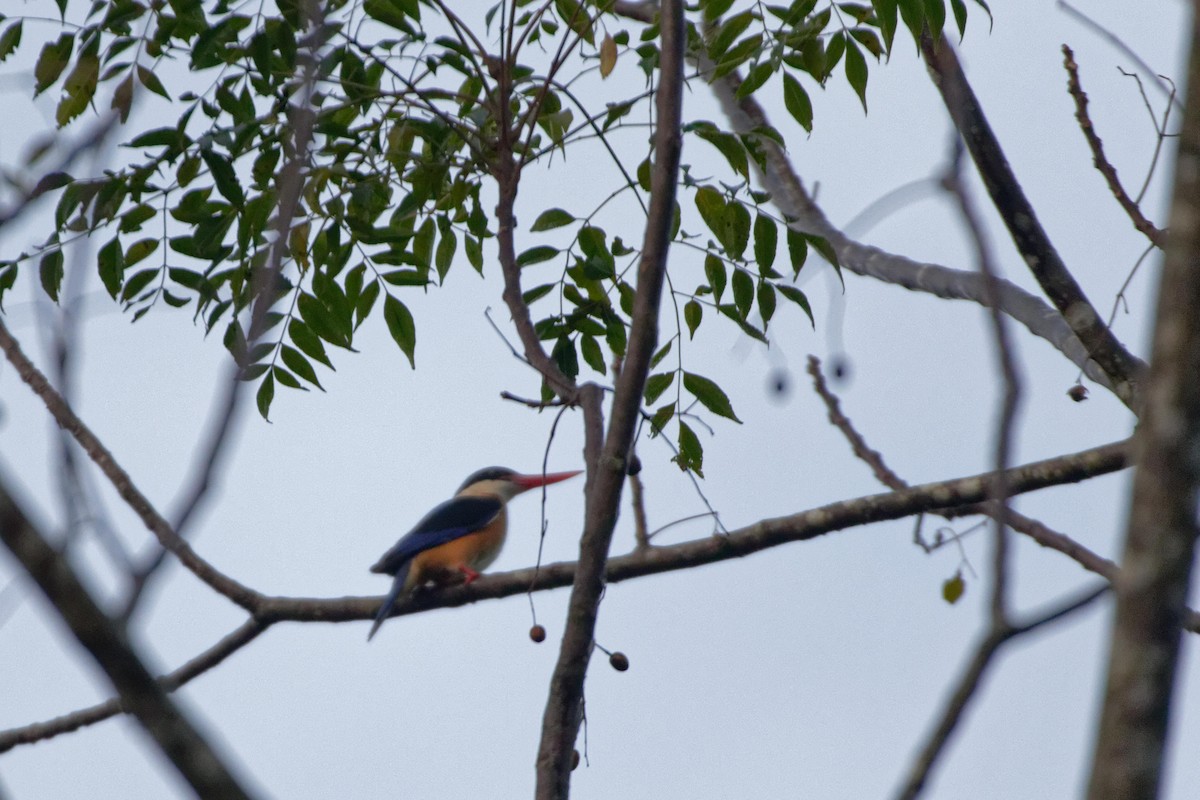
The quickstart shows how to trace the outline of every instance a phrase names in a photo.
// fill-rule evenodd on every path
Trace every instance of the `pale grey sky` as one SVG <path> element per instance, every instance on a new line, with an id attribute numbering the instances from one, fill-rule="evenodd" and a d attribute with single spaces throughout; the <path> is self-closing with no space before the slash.
<path id="1" fill-rule="evenodd" d="M 884 798 L 895 790 L 985 623 L 985 581 L 973 578 L 956 607 L 941 600 L 941 584 L 961 563 L 954 547 L 927 556 L 912 544 L 911 519 L 841 532 L 737 561 L 610 586 L 596 633 L 602 645 L 627 653 L 633 666 L 621 675 L 595 659 L 587 682 L 588 764 L 572 774 L 573 796 L 716 800 L 735 797 Z M 319 373 L 328 394 L 279 391 L 267 426 L 247 404 L 214 500 L 193 532 L 197 549 L 223 571 L 266 593 L 314 596 L 383 594 L 387 581 L 366 571 L 380 553 L 477 467 L 495 463 L 538 470 L 552 418 L 498 399 L 500 390 L 535 396 L 538 383 L 493 334 L 482 311 L 505 323 L 498 269 L 480 279 L 463 260 L 440 289 L 409 297 L 418 328 L 417 371 L 412 372 L 377 318 L 364 325 L 355 354 L 336 354 L 337 373 Z M 563 624 L 566 590 L 533 597 L 549 640 L 531 644 L 528 601 L 522 597 L 392 620 L 368 647 L 367 624 L 280 624 L 177 695 L 263 798 L 529 796 L 545 691 Z M 798 312 L 782 306 L 771 326 L 769 351 L 710 318 L 684 350 L 686 367 L 720 381 L 745 425 L 716 420 L 706 446 L 704 492 L 728 527 L 882 490 L 828 423 L 803 371 L 806 354 L 830 355 L 825 320 L 844 302 L 841 336 L 853 373 L 836 388 L 861 433 L 911 483 L 955 477 L 987 469 L 999 388 L 984 312 L 847 275 L 843 297 L 814 262 L 805 286 L 818 320 L 815 333 Z M 1153 130 L 1134 83 L 1116 71 L 1129 60 L 1048 2 L 994 3 L 994 29 L 975 5 L 961 53 L 974 87 L 1048 231 L 1096 305 L 1106 311 L 1144 245 L 1093 170 L 1065 90 L 1060 44 L 1074 47 L 1099 133 L 1123 177 L 1139 186 L 1153 145 Z M 1064 625 L 1022 641 L 1002 655 L 925 794 L 930 799 L 1016 800 L 1081 795 L 1102 684 L 1109 606 L 1102 602 Z M 79 374 L 79 411 L 158 507 L 169 510 L 188 472 L 226 361 L 217 337 L 205 342 L 187 312 L 155 311 L 134 325 L 104 298 L 89 304 Z M 944 160 L 951 127 L 923 67 L 906 41 L 886 66 L 871 65 L 867 118 L 844 80 L 814 94 L 815 130 L 809 138 L 786 117 L 775 85 L 760 94 L 806 182 L 838 226 L 895 186 L 934 174 Z M 0 756 L 0 785 L 10 798 L 161 798 L 190 794 L 131 721 L 121 718 Z M 46 719 L 109 697 L 109 688 L 34 590 L 17 577 L 19 604 L 0 630 L 0 729 Z M 1058 352 L 1020 332 L 1017 345 L 1027 386 L 1014 460 L 1036 460 L 1118 439 L 1133 429 L 1129 411 L 1101 388 L 1081 405 L 1065 398 L 1077 372 Z M 136 641 L 160 669 L 172 669 L 241 624 L 242 614 L 175 565 L 157 592 Z M 0 466 L 49 525 L 58 525 L 52 422 L 7 364 L 0 366 Z M 1125 515 L 1128 473 L 1019 498 L 1016 506 L 1113 558 Z M 968 269 L 974 262 L 950 204 L 928 193 L 875 225 L 864 240 L 904 255 Z M 1103 2 L 1088 7 L 1158 71 L 1182 77 L 1183 5 Z M 617 179 L 605 160 L 573 154 L 527 176 L 519 217 L 526 227 L 547 204 L 583 211 Z M 1018 538 L 1015 601 L 1024 610 L 1053 602 L 1094 581 L 1073 562 Z M 1200 707 L 1195 698 L 1195 646 L 1185 647 L 1167 799 L 1195 798 L 1200 777 Z M 640 441 L 651 527 L 705 510 L 660 443 Z M 582 481 L 550 488 L 545 561 L 573 560 L 582 515 Z M 508 544 L 492 571 L 529 566 L 537 556 L 538 500 L 515 500 Z M 1116 334 L 1143 356 L 1157 265 L 1152 259 L 1135 281 Z M 6 300 L 6 321 L 33 356 L 45 358 L 29 299 L 40 290 L 28 272 Z M 13 166 L 50 107 L 43 100 L 0 133 L 0 162 Z M 550 451 L 550 470 L 582 467 L 579 417 L 567 414 Z M 992 245 L 1006 277 L 1037 291 L 991 212 Z M 147 540 L 141 524 L 104 489 L 112 519 L 130 544 Z M 670 269 L 683 288 L 700 282 L 702 260 L 677 247 Z M 713 148 L 688 138 L 683 158 L 700 175 L 717 170 Z M 699 84 L 685 98 L 685 118 L 722 120 Z M 1151 218 L 1163 223 L 1169 161 L 1143 204 Z M 963 542 L 969 563 L 986 575 L 987 537 L 976 532 Z M 603 223 L 630 241 L 641 234 L 628 208 Z M 702 520 L 662 534 L 666 542 L 706 535 L 711 526 Z M 631 515 L 622 514 L 613 552 L 633 547 Z M 778 369 L 788 371 L 792 391 L 780 400 L 766 388 Z M 638 86 L 640 70 L 622 62 L 610 80 Z M 28 89 L 5 80 L 5 99 L 24 110 Z M 0 554 L 0 585 L 14 578 L 16 566 Z M 97 591 L 112 586 L 112 575 L 95 575 Z M 546 263 L 527 285 L 560 269 Z"/>

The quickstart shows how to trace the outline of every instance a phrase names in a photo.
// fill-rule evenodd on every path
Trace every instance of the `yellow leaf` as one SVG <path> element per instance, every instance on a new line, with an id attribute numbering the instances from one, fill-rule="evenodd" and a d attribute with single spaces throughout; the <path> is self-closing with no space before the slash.
<path id="1" fill-rule="evenodd" d="M 608 33 L 603 40 L 600 49 L 600 73 L 603 78 L 607 78 L 616 65 L 618 52 L 616 43 L 612 35 Z"/>

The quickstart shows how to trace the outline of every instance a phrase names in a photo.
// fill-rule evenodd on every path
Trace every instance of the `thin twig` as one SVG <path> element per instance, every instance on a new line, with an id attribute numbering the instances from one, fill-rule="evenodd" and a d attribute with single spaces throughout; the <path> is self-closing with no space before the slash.
<path id="1" fill-rule="evenodd" d="M 1095 130 L 1094 125 L 1088 113 L 1088 98 L 1081 86 L 1074 54 L 1070 47 L 1064 44 L 1062 50 L 1064 57 L 1064 67 L 1068 73 L 1068 90 L 1076 106 L 1076 118 L 1093 155 L 1093 164 L 1105 179 L 1111 192 L 1129 217 L 1136 229 L 1144 235 L 1157 247 L 1161 249 L 1165 246 L 1166 233 L 1147 219 L 1136 202 L 1130 198 L 1120 181 L 1116 171 L 1105 155 L 1102 142 Z"/>
<path id="2" fill-rule="evenodd" d="M 1094 20 L 1065 0 L 1058 0 L 1057 5 L 1071 16 L 1106 40 L 1137 65 L 1146 75 L 1161 79 L 1160 75 L 1135 51 L 1114 33 Z M 1170 104 L 1182 107 L 1175 95 L 1173 89 L 1169 91 L 1163 83 L 1156 82 L 1156 86 L 1167 97 Z"/>

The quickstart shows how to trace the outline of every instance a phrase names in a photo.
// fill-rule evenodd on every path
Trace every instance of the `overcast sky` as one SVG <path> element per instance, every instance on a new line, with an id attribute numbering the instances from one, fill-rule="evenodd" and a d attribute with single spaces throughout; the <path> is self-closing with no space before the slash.
<path id="1" fill-rule="evenodd" d="M 890 797 L 986 623 L 987 535 L 926 555 L 912 543 L 912 519 L 840 532 L 736 561 L 609 586 L 596 632 L 601 645 L 628 653 L 632 667 L 620 674 L 594 659 L 587 684 L 588 760 L 571 778 L 575 798 Z M 278 392 L 268 425 L 247 404 L 214 498 L 193 532 L 197 550 L 224 572 L 267 594 L 318 596 L 383 594 L 388 581 L 367 571 L 375 559 L 478 466 L 539 470 L 553 417 L 500 400 L 502 389 L 534 397 L 539 383 L 489 328 L 484 309 L 508 330 L 495 263 L 481 280 L 461 258 L 441 289 L 406 297 L 417 321 L 417 371 L 412 371 L 378 318 L 363 325 L 356 354 L 336 353 L 336 372 L 319 374 L 328 393 Z M 525 597 L 391 620 L 368 647 L 367 624 L 281 624 L 176 695 L 263 798 L 531 796 L 538 733 L 568 596 L 565 589 L 533 597 L 549 640 L 533 645 Z M 817 318 L 816 330 L 790 306 L 776 313 L 769 350 L 710 318 L 684 350 L 685 367 L 719 381 L 745 425 L 715 419 L 706 446 L 704 493 L 728 528 L 882 490 L 828 423 L 803 371 L 807 354 L 848 359 L 849 379 L 835 385 L 847 414 L 901 476 L 913 483 L 970 475 L 988 468 L 999 387 L 984 311 L 847 275 L 845 292 L 814 262 L 804 284 Z M 994 3 L 995 27 L 974 4 L 962 53 L 970 80 L 1047 230 L 1097 307 L 1107 310 L 1145 245 L 1106 190 L 1074 121 L 1059 46 L 1073 46 L 1100 136 L 1127 185 L 1139 187 L 1154 146 L 1154 131 L 1135 83 L 1118 72 L 1130 59 L 1049 2 Z M 1080 796 L 1103 684 L 1110 602 L 1005 650 L 937 772 L 927 798 L 988 800 Z M 168 512 L 185 482 L 227 364 L 218 336 L 206 341 L 187 313 L 157 310 L 132 326 L 89 275 L 76 407 L 150 499 Z M 843 79 L 814 94 L 815 128 L 809 137 L 785 116 L 777 83 L 759 92 L 801 175 L 838 226 L 893 188 L 937 174 L 945 160 L 951 127 L 925 70 L 901 32 L 890 65 L 871 64 L 868 117 Z M 50 718 L 109 697 L 111 689 L 5 552 L 0 565 L 0 729 Z M 10 798 L 190 796 L 134 723 L 121 718 L 0 756 L 0 785 Z M 1013 460 L 1026 462 L 1113 441 L 1131 433 L 1133 416 L 1099 386 L 1082 405 L 1065 397 L 1078 371 L 1055 350 L 1021 331 L 1016 338 L 1026 387 Z M 49 530 L 61 528 L 53 423 L 8 364 L 0 365 L 0 467 Z M 155 668 L 171 670 L 241 624 L 244 615 L 175 565 L 134 634 Z M 913 189 L 905 205 L 850 231 L 874 246 L 966 270 L 974 264 L 951 204 L 928 184 Z M 1109 557 L 1118 558 L 1129 473 L 1019 498 L 1015 506 Z M 1101 3 L 1087 8 L 1162 74 L 1182 78 L 1185 28 L 1182 3 Z M 525 227 L 549 204 L 583 213 L 619 180 L 610 164 L 581 151 L 528 174 L 518 214 Z M 53 97 L 29 103 L 28 61 L 45 29 L 26 29 L 25 59 L 0 66 L 8 122 L 0 133 L 0 163 L 20 165 L 28 138 L 53 126 Z M 1165 799 L 1195 798 L 1200 784 L 1200 721 L 1194 644 L 1186 641 Z M 1014 593 L 1018 609 L 1036 609 L 1094 584 L 1095 578 L 1061 555 L 1018 540 Z M 704 511 L 704 504 L 659 441 L 639 441 L 651 528 Z M 550 488 L 545 562 L 574 559 L 582 512 L 582 479 Z M 1134 280 L 1116 335 L 1144 357 L 1159 260 L 1151 259 Z M 531 566 L 538 552 L 539 501 L 527 496 L 513 502 L 508 545 L 492 571 Z M 44 366 L 32 269 L 5 300 L 5 322 Z M 582 468 L 580 415 L 567 413 L 550 448 L 549 470 Z M 1008 279 L 1038 291 L 988 208 L 995 256 Z M 110 517 L 132 548 L 148 541 L 141 523 L 101 486 Z M 687 290 L 702 280 L 702 260 L 677 247 L 671 274 Z M 719 170 L 712 147 L 687 138 L 683 159 L 700 176 Z M 701 83 L 685 95 L 685 118 L 723 120 Z M 80 556 L 99 594 L 120 587 L 90 544 Z M 1150 218 L 1164 225 L 1169 160 L 1143 203 Z M 641 239 L 636 213 L 625 209 L 602 223 L 631 242 Z M 967 572 L 967 595 L 954 607 L 941 600 L 941 583 L 961 568 Z M 662 533 L 664 543 L 707 535 L 712 522 L 701 520 Z M 35 227 L 0 238 L 5 255 L 46 235 Z M 640 70 L 627 58 L 609 80 L 640 87 Z M 613 552 L 634 545 L 627 499 Z M 557 264 L 527 270 L 526 286 L 554 279 Z"/>

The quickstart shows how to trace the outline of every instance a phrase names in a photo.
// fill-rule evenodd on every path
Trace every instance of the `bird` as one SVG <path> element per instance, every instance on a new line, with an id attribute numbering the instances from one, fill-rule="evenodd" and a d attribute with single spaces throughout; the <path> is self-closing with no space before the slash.
<path id="1" fill-rule="evenodd" d="M 438 505 L 424 517 L 370 568 L 371 573 L 393 575 L 393 583 L 376 616 L 367 637 L 370 641 L 400 598 L 428 581 L 445 582 L 460 572 L 469 584 L 479 577 L 479 573 L 495 560 L 505 540 L 507 525 L 505 509 L 507 501 L 530 489 L 557 483 L 582 473 L 577 471 L 525 475 L 505 467 L 488 467 L 472 473 L 461 485 L 453 498 Z"/>

